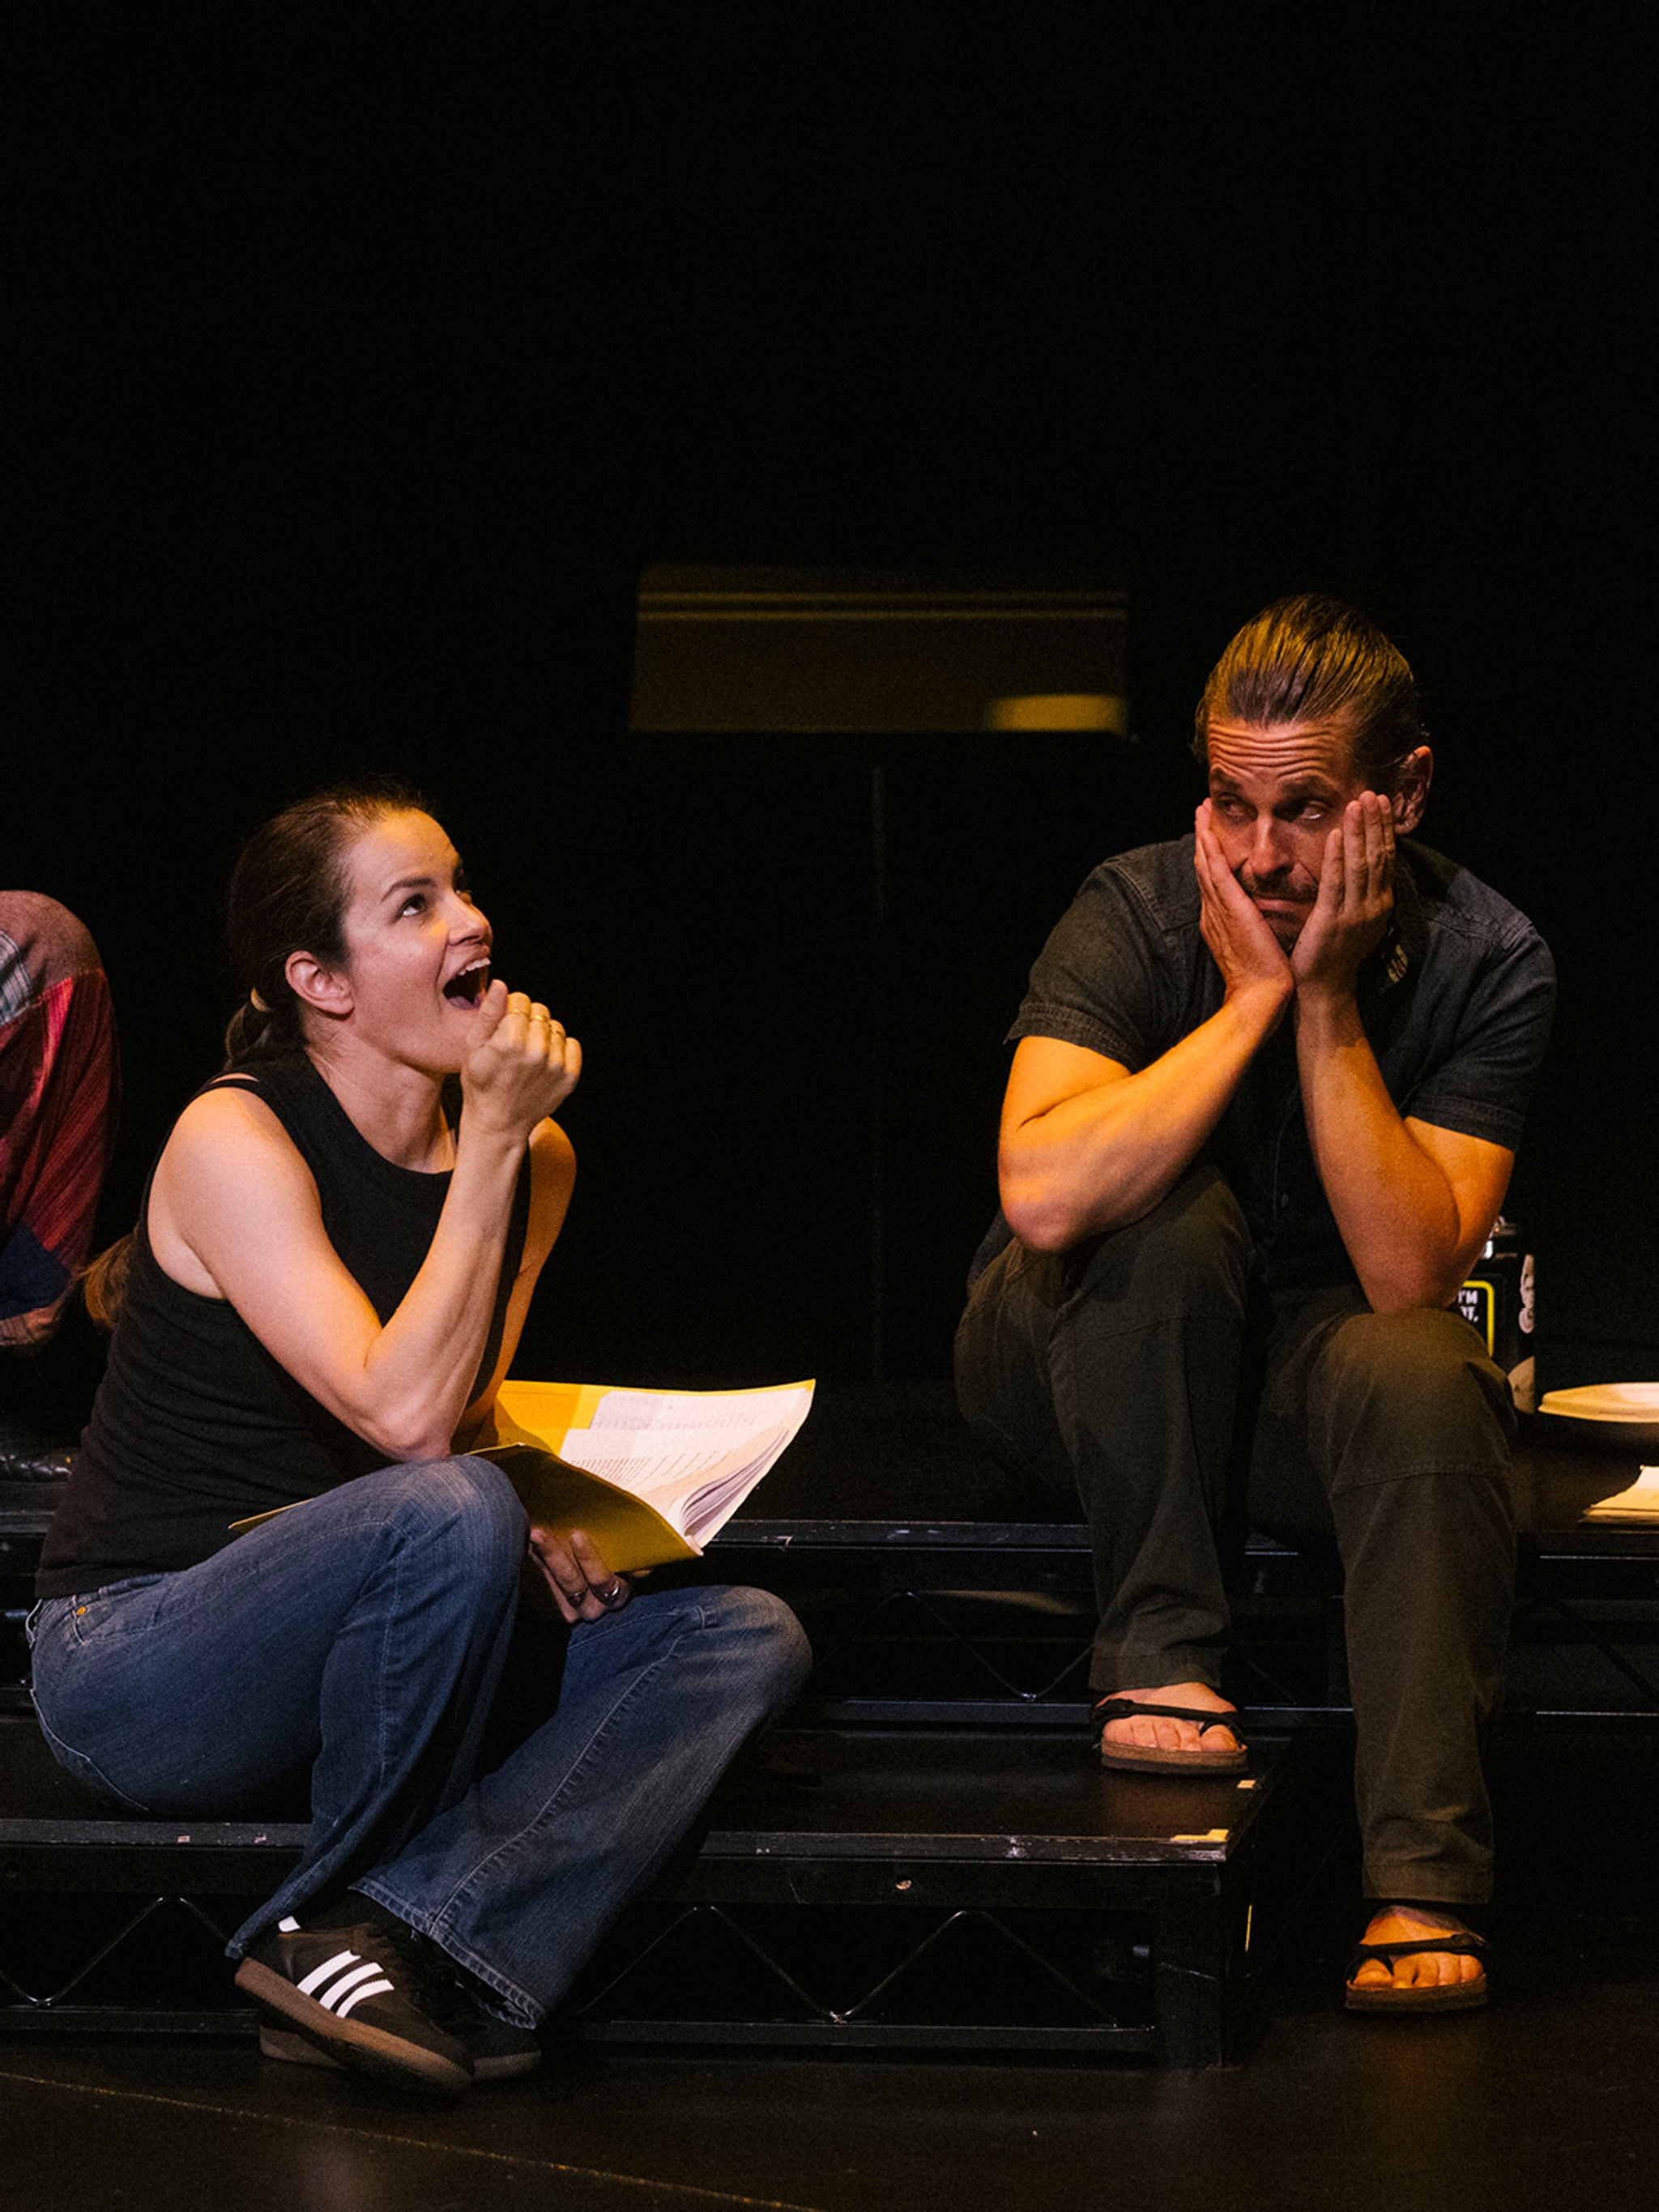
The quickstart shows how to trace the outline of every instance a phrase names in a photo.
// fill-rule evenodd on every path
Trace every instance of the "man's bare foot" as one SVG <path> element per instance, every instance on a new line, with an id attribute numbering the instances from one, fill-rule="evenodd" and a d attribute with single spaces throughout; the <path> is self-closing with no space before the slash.
<path id="1" fill-rule="evenodd" d="M 1449 1952 L 1425 1951 L 1396 1959 L 1391 1966 L 1382 1960 L 1364 1960 L 1356 1970 L 1349 1986 L 1357 1990 L 1392 1989 L 1421 1990 L 1483 1981 L 1486 1972 L 1480 1959 Z M 1470 1931 L 1455 1913 L 1414 1906 L 1386 1905 L 1373 1914 L 1362 1941 L 1371 1945 L 1413 1942 L 1442 1932 L 1467 1936 Z"/>
<path id="2" fill-rule="evenodd" d="M 1107 1723 L 1103 1734 L 1103 1748 L 1109 1744 L 1174 1752 L 1232 1753 L 1240 1748 L 1232 1729 L 1220 1723 L 1207 1725 L 1153 1716 L 1116 1717 Z M 1236 1711 L 1208 1685 L 1189 1681 L 1152 1687 L 1119 1690 L 1112 1695 L 1135 1702 L 1190 1708 L 1230 1716 Z"/>

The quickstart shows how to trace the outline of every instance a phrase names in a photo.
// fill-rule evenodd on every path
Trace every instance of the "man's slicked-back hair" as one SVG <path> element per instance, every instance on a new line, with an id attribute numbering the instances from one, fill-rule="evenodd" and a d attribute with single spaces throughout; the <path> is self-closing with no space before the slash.
<path id="1" fill-rule="evenodd" d="M 1201 762 L 1207 760 L 1207 731 L 1212 717 L 1261 726 L 1276 723 L 1340 722 L 1351 731 L 1355 770 L 1371 789 L 1391 793 L 1407 756 L 1427 740 L 1411 668 L 1400 651 L 1365 615 L 1333 597 L 1304 593 L 1271 605 L 1236 634 L 1207 680 L 1195 717 L 1194 750 Z"/>

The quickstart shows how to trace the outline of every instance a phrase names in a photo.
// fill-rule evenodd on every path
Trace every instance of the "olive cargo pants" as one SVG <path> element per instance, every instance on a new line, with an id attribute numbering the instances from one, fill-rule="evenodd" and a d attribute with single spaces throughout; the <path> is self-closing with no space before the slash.
<path id="1" fill-rule="evenodd" d="M 1490 1896 L 1492 1839 L 1478 1736 L 1498 1698 L 1512 1597 L 1515 1538 L 1508 1468 L 1515 1421 L 1505 1382 L 1468 1325 L 1449 1310 L 1373 1314 L 1357 1286 L 1276 1297 L 1266 1320 L 1265 1364 L 1251 1358 L 1252 1251 L 1242 1211 L 1220 1172 L 1202 1164 L 1144 1219 L 1055 1255 L 1011 1243 L 978 1273 L 957 1339 L 957 1392 L 964 1415 L 994 1455 L 1013 1470 L 1076 1492 L 1091 1529 L 1099 1626 L 1091 1678 L 1097 1693 L 1196 1680 L 1218 1686 L 1229 1620 L 1218 1534 L 1228 1512 L 1246 1503 L 1250 1522 L 1299 1546 L 1335 1549 L 1345 1577 L 1347 1653 L 1358 1743 L 1356 1790 L 1369 1898 L 1461 1905 Z"/>

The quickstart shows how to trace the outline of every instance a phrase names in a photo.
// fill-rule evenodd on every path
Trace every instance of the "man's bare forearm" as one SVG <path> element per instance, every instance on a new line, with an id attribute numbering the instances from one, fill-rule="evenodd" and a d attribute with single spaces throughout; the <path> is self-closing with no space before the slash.
<path id="1" fill-rule="evenodd" d="M 1370 1304 L 1378 1312 L 1449 1304 L 1465 1273 L 1464 1232 L 1455 1192 L 1438 1164 L 1415 1141 L 1387 1090 L 1352 997 L 1316 994 L 1303 986 L 1296 1000 L 1297 1043 L 1303 1103 L 1316 1163 L 1344 1243 Z"/>
<path id="2" fill-rule="evenodd" d="M 1018 1070 L 1010 1087 L 998 1156 L 1004 1212 L 1016 1236 L 1037 1249 L 1055 1250 L 1137 1219 L 1158 1204 L 1185 1172 L 1221 1118 L 1255 1054 L 1281 1018 L 1288 995 L 1288 970 L 1283 981 L 1257 981 L 1229 996 L 1217 1013 L 1142 1071 L 1046 1097 L 1021 1084 Z"/>

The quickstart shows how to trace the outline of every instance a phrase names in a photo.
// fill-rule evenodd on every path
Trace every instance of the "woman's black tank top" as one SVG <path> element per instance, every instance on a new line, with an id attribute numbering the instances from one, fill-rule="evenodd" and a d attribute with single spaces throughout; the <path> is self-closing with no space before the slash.
<path id="1" fill-rule="evenodd" d="M 41 1598 L 72 1595 L 134 1575 L 193 1565 L 230 1542 L 229 1522 L 313 1496 L 386 1463 L 387 1455 L 356 1435 L 305 1391 L 263 1346 L 228 1303 L 192 1292 L 164 1273 L 149 1247 L 147 1193 L 134 1241 L 129 1279 L 104 1378 L 65 1494 L 46 1539 L 36 1588 Z M 325 1228 L 338 1255 L 385 1322 L 402 1300 L 427 1255 L 449 1186 L 450 1175 L 408 1170 L 385 1160 L 362 1137 L 308 1057 L 301 1053 L 253 1063 L 225 1079 L 254 1091 L 276 1115 L 316 1181 Z M 498 1356 L 508 1297 L 521 1261 L 531 1194 L 528 1156 L 520 1170 L 490 1328 L 472 1395 L 485 1384 Z"/>

